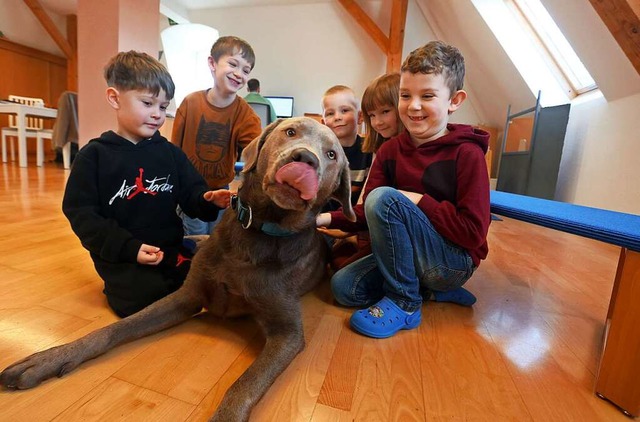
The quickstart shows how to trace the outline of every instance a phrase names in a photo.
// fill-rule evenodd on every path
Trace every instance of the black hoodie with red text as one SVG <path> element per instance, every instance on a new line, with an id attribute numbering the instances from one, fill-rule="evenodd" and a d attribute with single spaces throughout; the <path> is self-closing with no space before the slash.
<path id="1" fill-rule="evenodd" d="M 205 200 L 203 196 L 208 189 L 206 182 L 180 149 L 169 142 L 157 132 L 151 137 L 135 144 L 109 130 L 88 143 L 76 156 L 67 182 L 62 205 L 63 211 L 83 246 L 89 251 L 98 272 L 105 282 L 105 292 L 113 308 L 112 299 L 120 297 L 123 301 L 131 294 L 156 299 L 179 287 L 187 272 L 176 272 L 175 268 L 157 267 L 137 264 L 137 255 L 142 243 L 161 248 L 166 254 L 173 254 L 174 266 L 184 235 L 182 221 L 176 212 L 176 205 L 180 206 L 187 215 L 209 221 L 215 220 L 220 209 L 214 204 Z M 159 288 L 157 284 L 168 284 Z"/>

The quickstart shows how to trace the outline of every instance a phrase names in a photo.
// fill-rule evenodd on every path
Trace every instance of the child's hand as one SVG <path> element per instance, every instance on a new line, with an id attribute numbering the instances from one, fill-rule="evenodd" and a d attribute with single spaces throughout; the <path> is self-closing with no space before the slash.
<path id="1" fill-rule="evenodd" d="M 144 265 L 158 265 L 162 260 L 165 254 L 157 247 L 145 244 L 143 244 L 138 252 L 137 259 L 137 263 Z"/>
<path id="2" fill-rule="evenodd" d="M 226 189 L 220 189 L 218 190 L 205 192 L 204 199 L 208 201 L 213 203 L 220 208 L 225 208 L 229 207 L 231 198 L 232 192 Z"/>
<path id="3" fill-rule="evenodd" d="M 319 231 L 319 232 L 335 239 L 345 239 L 354 236 L 355 233 L 345 232 L 341 230 L 337 229 L 329 229 L 322 227 L 320 227 L 316 229 Z"/>
<path id="4" fill-rule="evenodd" d="M 418 193 L 401 190 L 397 190 L 406 196 L 410 201 L 417 205 L 420 201 L 422 199 L 423 195 Z"/>

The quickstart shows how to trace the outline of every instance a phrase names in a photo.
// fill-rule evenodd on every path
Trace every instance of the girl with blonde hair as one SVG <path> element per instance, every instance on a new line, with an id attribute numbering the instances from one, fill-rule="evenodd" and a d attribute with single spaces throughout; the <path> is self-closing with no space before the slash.
<path id="1" fill-rule="evenodd" d="M 404 131 L 404 127 L 399 118 L 398 110 L 400 73 L 389 73 L 380 76 L 373 80 L 365 90 L 361 102 L 361 108 L 366 128 L 366 136 L 362 148 L 364 152 L 375 153 L 384 141 L 401 133 Z"/>

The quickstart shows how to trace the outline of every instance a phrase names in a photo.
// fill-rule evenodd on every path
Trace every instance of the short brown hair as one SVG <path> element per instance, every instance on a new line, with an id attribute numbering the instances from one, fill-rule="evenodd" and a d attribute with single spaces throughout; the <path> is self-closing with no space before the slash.
<path id="1" fill-rule="evenodd" d="M 157 96 L 161 90 L 164 90 L 169 100 L 174 97 L 175 90 L 175 86 L 170 74 L 164 66 L 157 60 L 145 53 L 131 50 L 127 52 L 120 52 L 109 61 L 104 70 L 104 77 L 109 87 L 114 87 L 120 90 L 147 90 Z"/>
<path id="2" fill-rule="evenodd" d="M 372 81 L 365 90 L 362 97 L 361 107 L 366 128 L 366 135 L 362 147 L 362 152 L 375 153 L 385 140 L 372 126 L 369 113 L 376 109 L 387 105 L 392 107 L 396 116 L 398 127 L 398 133 L 404 132 L 404 126 L 401 121 L 398 114 L 399 89 L 400 77 L 400 73 L 388 73 L 380 76 Z"/>
<path id="3" fill-rule="evenodd" d="M 458 49 L 441 41 L 431 41 L 425 45 L 411 52 L 404 61 L 401 67 L 401 72 L 409 72 L 415 74 L 419 73 L 428 74 L 443 74 L 452 95 L 463 88 L 465 72 L 465 67 L 464 58 Z"/>
<path id="4" fill-rule="evenodd" d="M 213 45 L 210 52 L 211 57 L 212 57 L 216 63 L 223 55 L 234 55 L 239 53 L 244 59 L 248 61 L 252 70 L 255 65 L 255 54 L 249 43 L 239 37 L 233 36 L 224 36 L 217 39 Z"/>

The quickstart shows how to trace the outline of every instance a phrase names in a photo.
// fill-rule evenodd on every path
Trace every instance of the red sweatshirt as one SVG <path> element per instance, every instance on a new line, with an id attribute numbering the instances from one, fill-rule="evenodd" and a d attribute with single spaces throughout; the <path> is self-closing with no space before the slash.
<path id="1" fill-rule="evenodd" d="M 449 133 L 439 138 L 416 147 L 406 132 L 385 142 L 377 152 L 365 186 L 364 201 L 373 189 L 382 186 L 388 186 L 407 191 L 423 194 L 418 206 L 425 214 L 439 233 L 446 239 L 467 250 L 476 266 L 487 256 L 488 248 L 486 238 L 490 222 L 489 180 L 484 155 L 488 149 L 489 133 L 468 125 L 448 124 Z M 332 221 L 330 227 L 352 232 L 367 229 L 363 206 L 359 204 L 354 208 L 358 220 L 354 223 L 349 222 L 340 211 L 331 212 Z"/>

